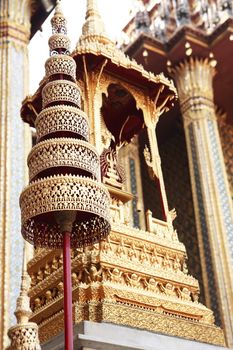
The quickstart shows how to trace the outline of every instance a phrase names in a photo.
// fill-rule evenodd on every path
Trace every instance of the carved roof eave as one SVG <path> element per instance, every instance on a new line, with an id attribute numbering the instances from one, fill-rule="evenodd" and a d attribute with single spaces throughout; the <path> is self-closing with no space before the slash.
<path id="1" fill-rule="evenodd" d="M 192 44 L 193 39 L 197 45 L 199 41 L 200 46 L 208 48 L 213 47 L 218 40 L 224 33 L 228 33 L 233 31 L 233 18 L 229 18 L 218 26 L 216 28 L 212 33 L 208 34 L 202 30 L 198 28 L 194 28 L 193 26 L 186 25 L 181 27 L 177 30 L 174 33 L 167 42 L 163 42 L 157 38 L 154 37 L 146 33 L 142 33 L 131 43 L 125 48 L 125 52 L 133 55 L 142 44 L 145 41 L 155 45 L 159 47 L 164 53 L 164 55 L 169 55 L 169 52 L 184 38 Z"/>
<path id="2" fill-rule="evenodd" d="M 116 75 L 117 70 L 119 70 L 119 77 L 123 78 L 121 77 L 127 76 L 128 82 L 131 76 L 132 77 L 132 71 L 135 76 L 134 80 L 132 79 L 132 83 L 133 85 L 135 80 L 140 86 L 140 82 L 144 87 L 146 82 L 147 83 L 152 95 L 156 93 L 161 84 L 165 86 L 164 92 L 165 94 L 173 96 L 173 102 L 177 97 L 177 92 L 175 87 L 173 81 L 165 77 L 163 73 L 155 75 L 151 72 L 145 70 L 142 65 L 138 64 L 135 60 L 131 59 L 127 56 L 122 51 L 118 49 L 114 46 L 112 44 L 108 45 L 97 42 L 86 42 L 81 45 L 78 45 L 72 54 L 73 58 L 76 59 L 80 56 L 85 55 L 91 54 L 97 56 L 101 56 L 106 59 L 107 58 L 112 65 L 115 66 L 114 74 Z M 126 75 L 122 75 L 122 69 L 119 68 L 122 68 L 127 71 Z"/>
<path id="3" fill-rule="evenodd" d="M 170 51 L 178 44 L 180 43 L 183 38 L 192 42 L 192 39 L 194 39 L 195 43 L 200 42 L 202 46 L 208 47 L 209 43 L 209 36 L 204 33 L 199 29 L 194 28 L 190 26 L 186 25 L 181 27 L 170 37 L 168 41 L 164 42 L 157 38 L 151 35 L 146 33 L 142 33 L 131 43 L 125 48 L 125 52 L 130 54 L 130 55 L 137 51 L 137 50 L 142 44 L 145 41 L 152 44 L 157 46 L 160 50 L 164 52 L 164 55 L 169 55 Z"/>
<path id="4" fill-rule="evenodd" d="M 159 3 L 155 3 L 152 7 L 148 12 L 149 13 L 149 17 L 150 19 L 156 10 L 157 12 L 158 6 L 159 8 Z M 122 30 L 123 32 L 127 33 L 127 31 L 130 26 L 131 25 L 132 25 L 135 19 L 135 14 L 125 26 Z"/>
<path id="5" fill-rule="evenodd" d="M 30 40 L 35 35 L 37 31 L 41 29 L 41 27 L 47 18 L 53 10 L 56 4 L 56 0 L 50 0 L 47 9 L 45 2 L 41 0 L 31 0 L 31 27 Z"/>
<path id="6" fill-rule="evenodd" d="M 72 54 L 75 60 L 78 56 L 91 54 L 95 56 L 101 56 L 108 59 L 108 60 L 115 68 L 115 75 L 117 70 L 119 70 L 119 77 L 124 77 L 122 74 L 122 68 L 127 71 L 125 76 L 132 79 L 132 84 L 136 83 L 143 86 L 147 86 L 150 91 L 151 96 L 155 95 L 161 85 L 165 87 L 163 91 L 163 95 L 171 96 L 171 100 L 167 102 L 167 109 L 170 109 L 177 98 L 177 92 L 175 87 L 173 81 L 165 77 L 163 73 L 156 75 L 145 70 L 142 65 L 140 65 L 134 60 L 132 60 L 121 51 L 112 45 L 113 44 L 108 45 L 96 42 L 94 43 L 85 43 L 85 45 L 79 46 L 76 49 Z M 21 118 L 31 126 L 34 127 L 34 123 L 37 115 L 41 109 L 41 92 L 45 82 L 43 78 L 36 92 L 31 96 L 27 96 L 22 103 L 21 114 Z"/>
<path id="7" fill-rule="evenodd" d="M 209 43 L 209 36 L 199 28 L 195 28 L 189 25 L 184 25 L 176 31 L 168 41 L 166 44 L 166 50 L 169 51 L 173 49 L 180 41 L 183 37 L 184 37 L 192 43 L 192 39 L 196 41 L 197 40 L 201 46 L 205 46 L 208 47 Z"/>
<path id="8" fill-rule="evenodd" d="M 218 38 L 221 38 L 224 33 L 232 33 L 233 29 L 233 18 L 231 17 L 229 17 L 229 18 L 218 26 L 216 28 L 210 35 L 209 38 L 211 44 L 214 45 L 218 40 Z"/>
<path id="9" fill-rule="evenodd" d="M 20 112 L 22 120 L 27 123 L 32 127 L 35 127 L 34 123 L 36 118 L 42 107 L 42 98 L 41 94 L 43 87 L 45 83 L 45 78 L 43 78 L 38 88 L 34 94 L 33 95 L 29 95 L 23 100 L 22 105 Z"/>
<path id="10" fill-rule="evenodd" d="M 193 40 L 191 39 L 198 40 L 202 46 L 210 47 L 213 46 L 215 42 L 218 38 L 219 36 L 223 35 L 224 32 L 231 31 L 233 27 L 233 20 L 232 18 L 228 18 L 228 19 L 217 26 L 212 32 L 208 34 L 203 30 L 199 28 L 196 28 L 191 25 L 185 25 L 177 29 L 172 36 L 165 45 L 166 51 L 169 52 L 173 47 L 177 45 L 181 39 L 181 38 L 185 37 L 191 41 Z"/>

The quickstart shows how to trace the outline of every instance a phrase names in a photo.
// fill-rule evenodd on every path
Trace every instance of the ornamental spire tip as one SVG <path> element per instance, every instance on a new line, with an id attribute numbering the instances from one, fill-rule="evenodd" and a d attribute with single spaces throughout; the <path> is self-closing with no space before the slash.
<path id="1" fill-rule="evenodd" d="M 104 44 L 108 44 L 112 42 L 107 35 L 105 30 L 105 26 L 102 18 L 99 12 L 98 8 L 98 4 L 97 0 L 87 0 L 85 22 L 82 28 L 82 34 L 79 40 L 78 45 L 78 46 L 86 42 L 100 42 Z"/>

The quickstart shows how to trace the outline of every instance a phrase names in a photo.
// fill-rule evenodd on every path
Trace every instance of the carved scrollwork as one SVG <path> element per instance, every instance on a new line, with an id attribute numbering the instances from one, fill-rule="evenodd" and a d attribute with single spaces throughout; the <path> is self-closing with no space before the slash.
<path id="1" fill-rule="evenodd" d="M 43 108 L 44 108 L 49 104 L 55 102 L 62 102 L 60 101 L 73 103 L 76 105 L 80 108 L 81 100 L 80 90 L 77 84 L 74 83 L 67 80 L 56 80 L 46 84 L 42 91 L 42 100 Z"/>
<path id="2" fill-rule="evenodd" d="M 51 139 L 38 143 L 31 151 L 28 158 L 29 176 L 30 180 L 43 171 L 50 168 L 55 167 L 62 167 L 62 166 L 75 168 L 80 169 L 92 174 L 92 175 L 96 180 L 100 180 L 100 162 L 98 154 L 95 148 L 90 144 L 85 141 L 78 140 L 71 138 L 59 138 L 57 139 Z"/>
<path id="3" fill-rule="evenodd" d="M 63 105 L 57 106 L 49 107 L 41 111 L 36 120 L 35 125 L 37 132 L 37 140 L 39 140 L 46 135 L 57 132 L 61 131 L 70 132 L 77 134 L 87 141 L 89 140 L 89 127 L 87 117 L 85 113 L 79 109 L 74 107 Z"/>

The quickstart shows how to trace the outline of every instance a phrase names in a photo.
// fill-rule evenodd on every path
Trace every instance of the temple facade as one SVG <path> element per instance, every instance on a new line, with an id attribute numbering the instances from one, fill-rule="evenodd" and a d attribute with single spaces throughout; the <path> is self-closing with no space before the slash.
<path id="1" fill-rule="evenodd" d="M 2 271 L 0 341 L 3 349 L 63 349 L 63 299 L 62 254 L 59 249 L 36 248 L 34 252 L 21 238 L 21 222 L 18 204 L 19 195 L 27 179 L 26 160 L 31 147 L 31 127 L 37 127 L 35 151 L 30 153 L 27 164 L 34 164 L 32 181 L 36 181 L 39 170 L 45 172 L 52 163 L 61 172 L 63 159 L 75 170 L 75 148 L 69 145 L 68 130 L 85 134 L 98 151 L 101 168 L 101 181 L 110 194 L 111 233 L 99 243 L 72 250 L 72 272 L 74 339 L 76 349 L 153 349 L 157 343 L 167 348 L 216 349 L 225 346 L 233 349 L 233 333 L 232 262 L 233 258 L 232 157 L 233 134 L 230 84 L 233 80 L 229 58 L 225 51 L 232 52 L 232 6 L 225 2 L 197 2 L 144 1 L 124 29 L 128 39 L 120 49 L 109 39 L 99 12 L 96 0 L 88 0 L 82 33 L 73 52 L 68 52 L 69 39 L 66 33 L 53 34 L 49 40 L 51 58 L 45 63 L 45 74 L 36 92 L 27 98 L 27 48 L 30 37 L 54 6 L 53 1 L 47 9 L 42 2 L 18 1 L 14 5 L 5 0 L 1 4 L 0 38 L 1 62 L 1 172 L 1 238 L 0 255 Z M 77 86 L 81 96 L 79 113 L 72 111 Z M 65 19 L 58 6 L 52 23 L 64 25 Z M 53 136 L 59 131 L 65 135 L 61 147 Z M 74 60 L 76 64 L 71 83 L 69 62 Z M 66 60 L 56 53 L 56 46 L 64 49 Z M 84 128 L 88 118 L 90 130 Z M 49 143 L 43 136 L 49 134 Z M 60 147 L 65 150 L 64 159 Z"/>
<path id="2" fill-rule="evenodd" d="M 232 132 L 231 101 L 229 83 L 232 79 L 232 72 L 224 53 L 231 50 L 232 3 L 218 1 L 197 3 L 193 1 L 173 2 L 163 2 L 159 5 L 153 1 L 144 1 L 144 5 L 124 29 L 128 37 L 126 52 L 149 70 L 156 73 L 162 70 L 173 78 L 178 90 L 179 106 L 168 114 L 169 121 L 160 124 L 160 145 L 161 157 L 164 161 L 165 185 L 168 194 L 182 219 L 182 223 L 177 219 L 177 229 L 187 221 L 187 231 L 181 239 L 187 248 L 189 257 L 189 267 L 201 284 L 203 301 L 214 311 L 217 322 L 225 329 L 228 345 L 232 346 L 232 243 L 232 156 L 226 148 L 232 144 L 231 136 Z M 180 194 L 174 194 L 174 181 L 184 194 L 181 200 Z M 180 170 L 179 176 L 173 174 Z M 191 216 L 196 219 L 190 221 Z"/>

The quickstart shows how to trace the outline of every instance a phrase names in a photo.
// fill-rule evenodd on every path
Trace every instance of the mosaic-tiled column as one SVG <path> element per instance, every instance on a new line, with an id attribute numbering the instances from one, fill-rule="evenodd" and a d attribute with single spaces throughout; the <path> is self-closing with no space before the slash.
<path id="1" fill-rule="evenodd" d="M 30 145 L 30 130 L 26 128 L 20 118 L 20 109 L 22 101 L 28 89 L 28 66 L 27 47 L 29 39 L 30 29 L 30 0 L 5 0 L 0 2 L 0 63 L 1 67 L 0 74 L 0 287 L 0 348 L 5 349 L 7 342 L 7 330 L 11 324 L 15 323 L 14 311 L 16 307 L 16 300 L 19 294 L 21 278 L 21 272 L 23 249 L 23 241 L 21 237 L 21 229 L 19 203 L 19 195 L 25 183 L 25 167 L 27 150 Z"/>
<path id="2" fill-rule="evenodd" d="M 142 198 L 143 198 L 142 179 L 140 166 L 139 149 L 139 144 L 138 137 L 135 137 L 131 142 L 131 143 L 120 149 L 119 156 L 120 162 L 124 168 L 126 172 L 125 189 L 130 192 L 135 196 L 130 203 L 130 215 L 133 226 L 141 229 L 145 229 L 145 225 L 144 204 Z"/>
<path id="3" fill-rule="evenodd" d="M 231 295 L 233 282 L 232 270 L 233 254 L 233 217 L 232 204 L 220 140 L 215 111 L 213 96 L 213 78 L 215 71 L 208 59 L 191 59 L 172 68 L 172 73 L 176 81 L 184 124 L 188 154 L 196 221 L 199 239 L 201 262 L 203 267 L 206 303 L 215 311 L 217 324 L 222 320 L 228 345 L 233 347 L 233 321 L 231 316 L 233 312 L 233 300 Z"/>

